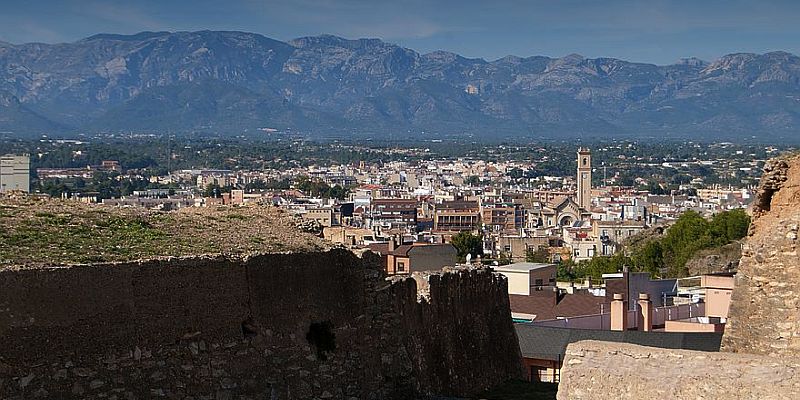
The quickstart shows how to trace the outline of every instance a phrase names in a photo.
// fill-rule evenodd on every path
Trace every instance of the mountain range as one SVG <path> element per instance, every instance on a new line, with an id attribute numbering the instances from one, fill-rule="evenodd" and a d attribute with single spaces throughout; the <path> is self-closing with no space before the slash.
<path id="1" fill-rule="evenodd" d="M 692 57 L 664 66 L 605 58 L 587 58 L 574 54 L 559 58 L 509 56 L 493 61 L 463 57 L 443 50 L 424 54 L 376 39 L 350 40 L 328 35 L 300 38 L 285 42 L 246 32 L 203 31 L 195 32 L 144 32 L 133 35 L 100 34 L 72 43 L 53 44 L 31 43 L 18 45 L 0 42 L 0 132 L 7 136 L 32 137 L 97 132 L 194 132 L 230 135 L 267 130 L 300 132 L 316 135 L 406 135 L 413 138 L 468 134 L 475 138 L 509 137 L 558 138 L 605 136 L 707 138 L 800 141 L 800 58 L 787 52 L 729 54 L 709 63 Z"/>

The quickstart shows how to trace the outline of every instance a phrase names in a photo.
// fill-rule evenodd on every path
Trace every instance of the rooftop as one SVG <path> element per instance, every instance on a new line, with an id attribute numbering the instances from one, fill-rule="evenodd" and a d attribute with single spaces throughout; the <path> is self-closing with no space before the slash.
<path id="1" fill-rule="evenodd" d="M 556 266 L 554 264 L 523 262 L 516 263 L 500 266 L 493 267 L 497 272 L 527 272 L 533 270 L 549 267 Z"/>

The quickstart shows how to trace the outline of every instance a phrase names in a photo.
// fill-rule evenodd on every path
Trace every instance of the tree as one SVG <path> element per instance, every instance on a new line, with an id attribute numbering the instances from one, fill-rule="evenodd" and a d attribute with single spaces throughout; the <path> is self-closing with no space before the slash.
<path id="1" fill-rule="evenodd" d="M 547 246 L 539 246 L 534 250 L 530 247 L 526 249 L 526 262 L 539 263 L 550 263 L 550 254 Z"/>
<path id="2" fill-rule="evenodd" d="M 659 275 L 664 265 L 663 251 L 660 242 L 657 240 L 652 240 L 647 242 L 644 246 L 634 251 L 631 258 L 634 266 L 640 271 L 650 273 L 651 277 L 655 277 Z"/>
<path id="3" fill-rule="evenodd" d="M 469 253 L 474 257 L 483 254 L 483 239 L 482 235 L 475 235 L 469 232 L 460 232 L 451 238 L 450 242 L 457 250 L 457 254 L 460 261 L 464 261 Z"/>
<path id="4" fill-rule="evenodd" d="M 514 168 L 508 172 L 507 175 L 511 178 L 515 180 L 522 178 L 524 174 L 523 170 L 519 168 Z"/>
<path id="5" fill-rule="evenodd" d="M 575 280 L 576 276 L 574 272 L 575 266 L 575 262 L 570 258 L 565 261 L 560 262 L 557 267 L 557 280 L 564 282 L 570 282 Z"/>
<path id="6" fill-rule="evenodd" d="M 203 192 L 203 197 L 208 197 L 217 198 L 217 197 L 221 196 L 222 190 L 221 192 L 221 187 L 216 183 L 209 183 L 206 187 Z"/>
<path id="7" fill-rule="evenodd" d="M 750 222 L 750 218 L 743 209 L 738 209 L 717 214 L 712 220 L 710 225 L 711 233 L 718 245 L 723 245 L 733 241 L 738 240 L 746 236 Z"/>
<path id="8" fill-rule="evenodd" d="M 662 246 L 664 259 L 669 269 L 669 275 L 675 277 L 686 276 L 685 264 L 697 250 L 714 246 L 714 241 L 710 234 L 709 222 L 698 213 L 690 210 L 682 214 L 672 226 L 668 228 L 661 244 Z"/>

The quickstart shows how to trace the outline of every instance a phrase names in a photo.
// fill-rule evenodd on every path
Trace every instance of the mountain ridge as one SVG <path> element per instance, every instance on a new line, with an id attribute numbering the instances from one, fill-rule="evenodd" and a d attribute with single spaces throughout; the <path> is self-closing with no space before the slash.
<path id="1" fill-rule="evenodd" d="M 606 57 L 588 58 L 574 53 L 558 58 L 542 56 L 508 56 L 489 61 L 440 50 L 424 54 L 378 39 L 348 39 L 332 35 L 307 36 L 284 42 L 258 34 L 237 31 L 143 32 L 134 35 L 98 34 L 72 43 L 50 44 L 35 43 L 0 46 L 0 90 L 18 99 L 21 106 L 60 127 L 58 132 L 45 132 L 8 112 L 6 129 L 21 137 L 49 133 L 158 130 L 157 120 L 166 121 L 182 107 L 180 123 L 169 128 L 174 131 L 232 134 L 255 131 L 264 127 L 320 134 L 381 133 L 431 134 L 484 136 L 555 137 L 634 135 L 680 137 L 715 136 L 733 138 L 769 135 L 787 140 L 800 138 L 800 57 L 787 52 L 733 53 L 709 62 L 690 57 L 669 65 L 640 63 Z M 242 89 L 248 93 L 237 100 L 229 95 Z"/>

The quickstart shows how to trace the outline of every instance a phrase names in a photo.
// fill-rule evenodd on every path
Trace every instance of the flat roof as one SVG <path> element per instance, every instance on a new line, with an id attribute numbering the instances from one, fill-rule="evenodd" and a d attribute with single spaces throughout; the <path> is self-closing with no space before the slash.
<path id="1" fill-rule="evenodd" d="M 555 266 L 555 264 L 538 263 L 524 262 L 515 263 L 501 266 L 494 266 L 495 271 L 502 272 L 527 272 L 533 270 L 549 267 Z"/>

